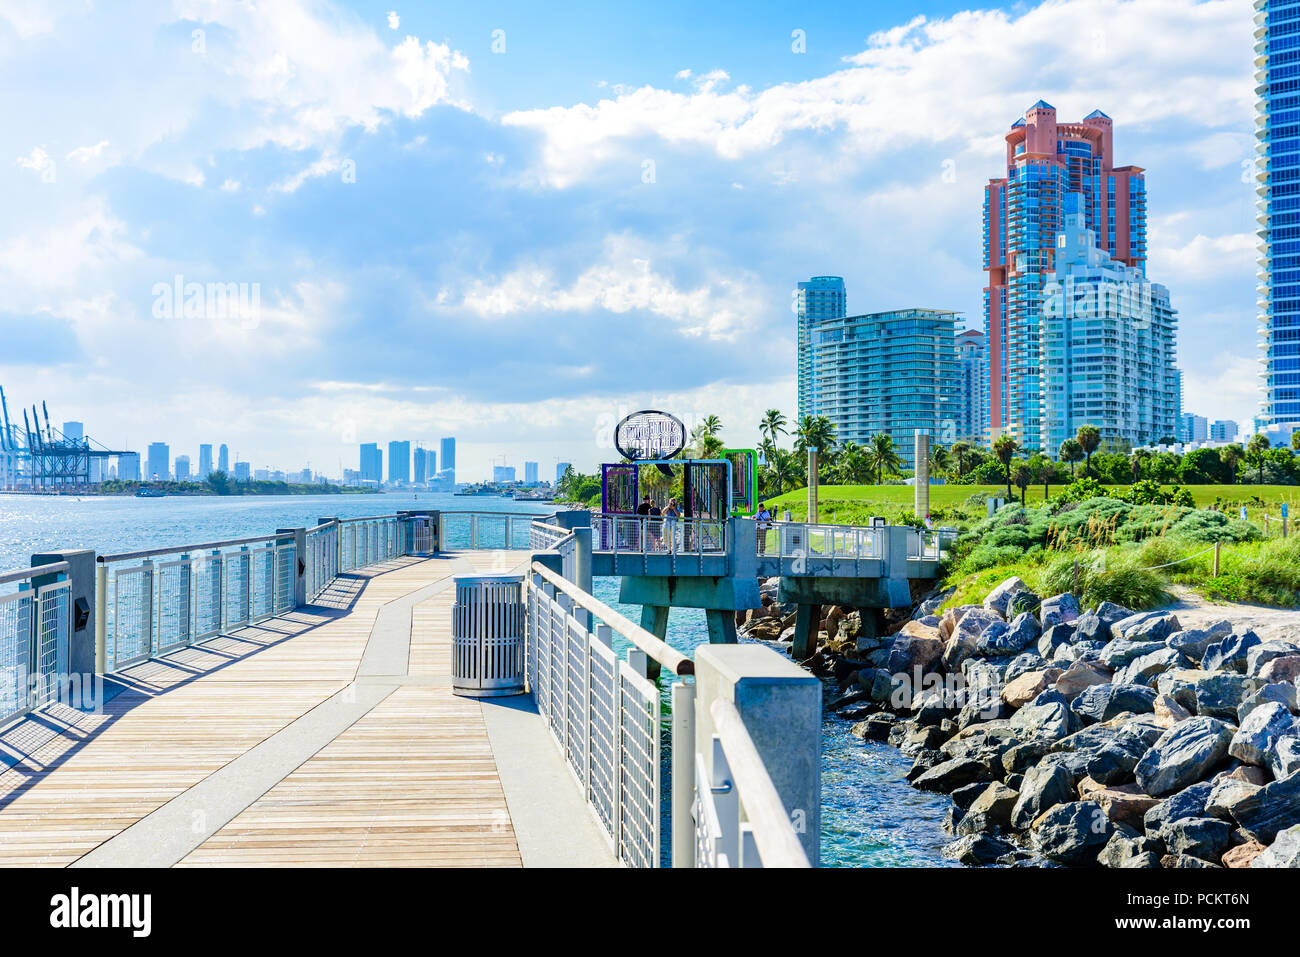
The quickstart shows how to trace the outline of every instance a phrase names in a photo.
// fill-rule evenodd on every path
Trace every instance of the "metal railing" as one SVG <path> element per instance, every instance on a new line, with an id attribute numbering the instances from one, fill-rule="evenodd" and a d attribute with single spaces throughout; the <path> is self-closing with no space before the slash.
<path id="1" fill-rule="evenodd" d="M 537 707 L 618 860 L 631 867 L 657 867 L 661 864 L 663 783 L 660 772 L 664 711 L 659 687 L 647 677 L 649 659 L 683 680 L 672 685 L 670 745 L 673 759 L 670 823 L 674 866 L 810 866 L 792 824 L 738 714 L 739 729 L 713 711 L 724 750 L 721 764 L 714 760 L 714 772 L 737 781 L 734 789 L 743 802 L 732 809 L 699 798 L 695 791 L 700 777 L 694 737 L 694 662 L 540 562 L 534 562 L 524 582 L 527 625 L 526 679 Z M 633 646 L 622 659 L 613 647 L 615 634 Z M 750 849 L 748 855 L 727 849 L 742 839 Z M 704 788 L 711 797 L 720 789 Z"/>
<path id="2" fill-rule="evenodd" d="M 58 698 L 63 676 L 67 675 L 71 627 L 70 583 L 67 578 L 68 563 L 59 562 L 0 575 L 0 585 L 16 584 L 19 590 L 0 596 L 0 725 Z M 33 579 L 53 576 L 56 580 L 34 588 Z"/>
<path id="3" fill-rule="evenodd" d="M 592 514 L 593 546 L 594 551 L 633 554 L 698 555 L 726 553 L 726 520 L 609 514 Z"/>
<path id="4" fill-rule="evenodd" d="M 98 582 L 104 639 L 105 671 L 112 671 L 284 613 L 294 608 L 294 579 L 297 551 L 293 533 L 271 535 L 99 556 Z"/>
<path id="5" fill-rule="evenodd" d="M 335 574 L 379 564 L 410 553 L 412 518 L 423 518 L 391 515 L 337 520 L 332 523 L 338 558 Z M 309 600 L 317 595 L 309 590 Z M 323 583 L 326 588 L 333 576 Z"/>
<path id="6" fill-rule="evenodd" d="M 459 548 L 483 549 L 532 550 L 532 526 L 539 516 L 528 513 L 473 511 L 462 512 L 444 511 L 441 515 L 443 542 L 441 547 L 451 550 Z"/>
<path id="7" fill-rule="evenodd" d="M 570 530 L 541 520 L 533 519 L 530 524 L 529 535 L 530 548 L 535 551 L 552 550 L 563 539 L 571 534 Z"/>

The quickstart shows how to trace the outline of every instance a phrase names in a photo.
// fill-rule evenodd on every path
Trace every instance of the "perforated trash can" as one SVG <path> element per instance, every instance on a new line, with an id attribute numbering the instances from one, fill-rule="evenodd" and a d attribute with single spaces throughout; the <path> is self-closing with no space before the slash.
<path id="1" fill-rule="evenodd" d="M 454 694 L 475 697 L 505 696 L 524 693 L 525 684 L 525 611 L 522 599 L 522 577 L 507 575 L 480 575 L 455 577 L 455 602 L 452 612 L 452 688 Z"/>

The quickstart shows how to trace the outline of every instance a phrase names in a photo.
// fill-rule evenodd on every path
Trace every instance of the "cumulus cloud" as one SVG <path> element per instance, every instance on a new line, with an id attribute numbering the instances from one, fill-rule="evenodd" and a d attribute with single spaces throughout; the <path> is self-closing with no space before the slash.
<path id="1" fill-rule="evenodd" d="M 388 27 L 392 30 L 397 30 L 400 25 L 400 16 L 394 11 L 389 11 L 387 14 L 387 21 Z"/>

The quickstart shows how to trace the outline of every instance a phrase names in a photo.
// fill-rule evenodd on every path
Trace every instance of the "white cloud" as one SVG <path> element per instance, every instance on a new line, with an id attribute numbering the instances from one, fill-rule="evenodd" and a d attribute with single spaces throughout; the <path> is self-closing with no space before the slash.
<path id="1" fill-rule="evenodd" d="M 38 174 L 43 174 L 54 169 L 53 161 L 45 149 L 35 146 L 28 155 L 17 157 L 16 162 L 22 168 L 30 170 Z"/>
<path id="2" fill-rule="evenodd" d="M 398 14 L 394 11 L 389 11 L 387 14 L 387 21 L 388 27 L 392 30 L 397 30 L 400 25 L 400 19 Z"/>
<path id="3" fill-rule="evenodd" d="M 100 156 L 109 144 L 109 140 L 102 140 L 92 146 L 83 146 L 74 149 L 67 154 L 66 159 L 78 162 L 85 164 Z"/>
<path id="4" fill-rule="evenodd" d="M 1249 57 L 1252 25 L 1250 0 L 1214 0 L 1189 6 L 1184 0 L 1050 0 L 1015 17 L 1001 10 L 963 12 L 939 21 L 922 19 L 870 37 L 866 50 L 848 59 L 849 66 L 826 76 L 756 91 L 743 87 L 720 94 L 718 76 L 688 95 L 646 86 L 597 103 L 515 112 L 503 118 L 506 124 L 538 131 L 543 136 L 542 179 L 557 187 L 569 186 L 645 137 L 702 148 L 730 161 L 769 149 L 795 132 L 838 132 L 826 152 L 847 151 L 872 157 L 913 144 L 951 143 L 955 149 L 995 150 L 1001 141 L 991 134 L 1006 128 L 1019 110 L 1048 94 L 1063 116 L 1081 115 L 1100 105 L 1130 123 L 1158 124 L 1177 118 L 1202 124 L 1233 123 L 1253 107 Z"/>

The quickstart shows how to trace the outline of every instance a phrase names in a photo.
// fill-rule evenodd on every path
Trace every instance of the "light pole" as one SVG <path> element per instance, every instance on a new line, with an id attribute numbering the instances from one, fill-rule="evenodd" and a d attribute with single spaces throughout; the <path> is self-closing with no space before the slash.
<path id="1" fill-rule="evenodd" d="M 818 520 L 818 448 L 808 446 L 808 522 L 816 524 Z"/>

